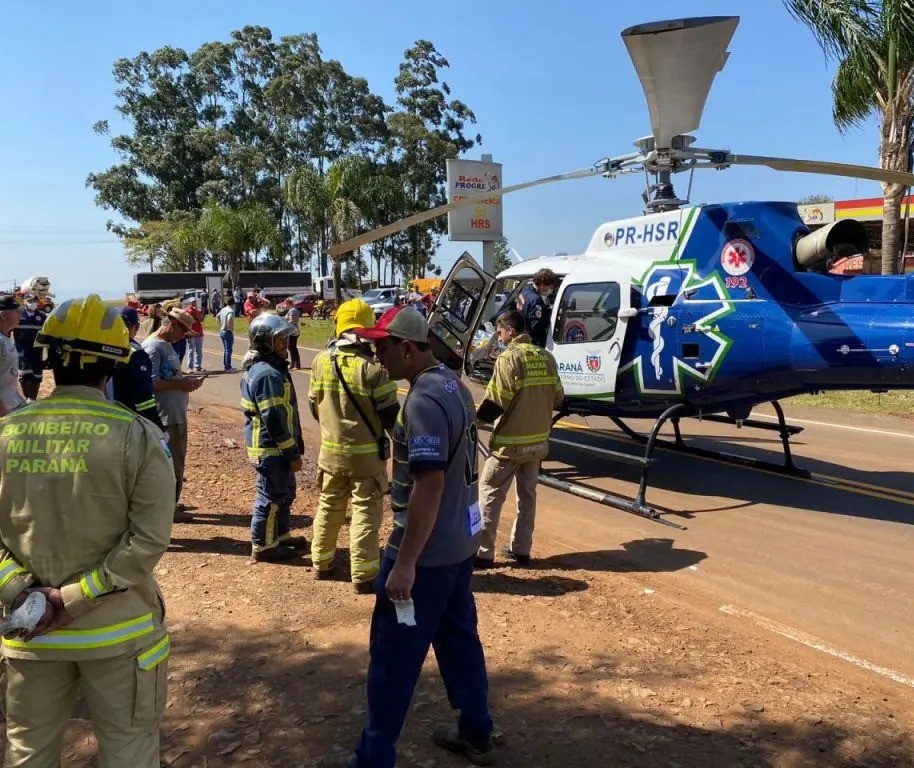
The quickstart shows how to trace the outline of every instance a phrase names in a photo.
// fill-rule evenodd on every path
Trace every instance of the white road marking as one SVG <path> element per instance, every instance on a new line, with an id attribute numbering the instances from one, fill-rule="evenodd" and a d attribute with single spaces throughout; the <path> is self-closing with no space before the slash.
<path id="1" fill-rule="evenodd" d="M 914 433 L 906 433 L 886 431 L 881 429 L 852 426 L 799 418 L 788 417 L 787 421 L 807 424 L 845 430 L 909 439 L 914 439 Z M 777 417 L 766 414 L 754 414 L 761 418 L 777 421 Z"/>
<path id="2" fill-rule="evenodd" d="M 898 672 L 872 663 L 866 660 L 832 647 L 821 641 L 801 631 L 741 608 L 731 605 L 722 605 L 719 611 L 732 616 L 747 619 L 774 633 L 818 651 L 842 660 L 903 685 L 914 688 L 914 679 L 905 676 Z"/>

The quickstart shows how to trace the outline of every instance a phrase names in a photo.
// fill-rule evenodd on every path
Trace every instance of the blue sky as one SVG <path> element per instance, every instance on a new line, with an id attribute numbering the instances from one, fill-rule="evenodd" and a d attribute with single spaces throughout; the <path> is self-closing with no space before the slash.
<path id="1" fill-rule="evenodd" d="M 404 50 L 420 37 L 432 40 L 451 65 L 445 77 L 455 95 L 473 108 L 484 144 L 468 153 L 472 159 L 487 151 L 504 164 L 504 184 L 589 166 L 599 158 L 631 152 L 633 140 L 651 131 L 641 89 L 620 37 L 621 30 L 633 24 L 688 15 L 741 15 L 726 67 L 715 81 L 698 134 L 698 146 L 724 147 L 740 153 L 781 155 L 876 165 L 878 140 L 875 123 L 841 136 L 831 122 L 830 68 L 808 30 L 791 19 L 779 1 L 655 0 L 648 10 L 639 3 L 574 0 L 563 5 L 545 1 L 439 4 L 409 0 L 383 3 L 355 0 L 348 3 L 217 0 L 124 2 L 6 4 L 0 36 L 0 96 L 5 112 L 0 129 L 0 287 L 35 274 L 50 276 L 57 296 L 93 291 L 116 297 L 131 289 L 133 270 L 125 264 L 119 242 L 104 229 L 112 213 L 98 208 L 84 182 L 87 173 L 103 170 L 117 161 L 105 138 L 91 132 L 95 120 L 116 118 L 112 63 L 168 44 L 191 50 L 210 40 L 228 40 L 231 31 L 247 24 L 267 25 L 275 36 L 316 32 L 326 58 L 338 58 L 349 72 L 366 77 L 374 91 L 393 104 L 393 81 Z M 505 198 L 505 235 L 525 259 L 554 251 L 581 251 L 600 222 L 640 214 L 643 176 L 608 181 L 599 178 L 546 186 Z M 742 168 L 696 174 L 692 202 L 755 199 L 796 199 L 814 191 L 840 198 L 882 195 L 878 183 Z M 464 248 L 481 254 L 480 245 L 445 242 L 437 260 L 447 267 Z M 684 195 L 685 180 L 676 187 Z"/>

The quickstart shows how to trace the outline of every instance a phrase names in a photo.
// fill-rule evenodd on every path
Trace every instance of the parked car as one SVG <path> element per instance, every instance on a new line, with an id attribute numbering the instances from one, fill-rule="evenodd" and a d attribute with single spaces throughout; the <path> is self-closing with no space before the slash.
<path id="1" fill-rule="evenodd" d="M 297 294 L 292 296 L 292 302 L 296 309 L 300 311 L 303 317 L 310 317 L 315 308 L 315 306 L 320 299 L 319 295 L 315 293 L 306 293 L 304 294 Z"/>
<path id="2" fill-rule="evenodd" d="M 203 297 L 207 295 L 205 290 L 199 289 L 185 291 L 180 298 L 182 308 L 183 307 L 187 307 L 192 299 L 196 299 L 198 308 L 201 306 Z"/>

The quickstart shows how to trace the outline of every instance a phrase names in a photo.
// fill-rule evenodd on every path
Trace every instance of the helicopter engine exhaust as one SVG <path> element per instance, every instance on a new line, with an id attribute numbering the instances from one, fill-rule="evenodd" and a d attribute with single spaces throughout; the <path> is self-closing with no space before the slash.
<path id="1" fill-rule="evenodd" d="M 869 248 L 869 238 L 863 225 L 854 219 L 842 219 L 797 239 L 794 245 L 794 254 L 797 265 L 801 268 L 815 267 L 830 257 L 833 259 L 866 253 Z"/>

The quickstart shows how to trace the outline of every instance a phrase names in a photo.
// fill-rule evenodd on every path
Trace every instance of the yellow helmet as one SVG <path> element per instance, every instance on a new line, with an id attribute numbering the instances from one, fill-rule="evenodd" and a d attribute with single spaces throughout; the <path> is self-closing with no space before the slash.
<path id="1" fill-rule="evenodd" d="M 62 352 L 64 365 L 70 365 L 70 353 L 78 353 L 80 366 L 96 362 L 100 357 L 124 363 L 128 360 L 132 352 L 129 340 L 129 332 L 117 308 L 106 305 L 99 296 L 93 294 L 84 299 L 76 299 L 63 302 L 50 313 L 36 338 L 35 346 L 56 347 Z"/>
<path id="2" fill-rule="evenodd" d="M 336 336 L 340 335 L 355 328 L 374 327 L 375 323 L 374 313 L 370 306 L 361 299 L 356 298 L 342 303 L 337 310 L 336 319 Z"/>

